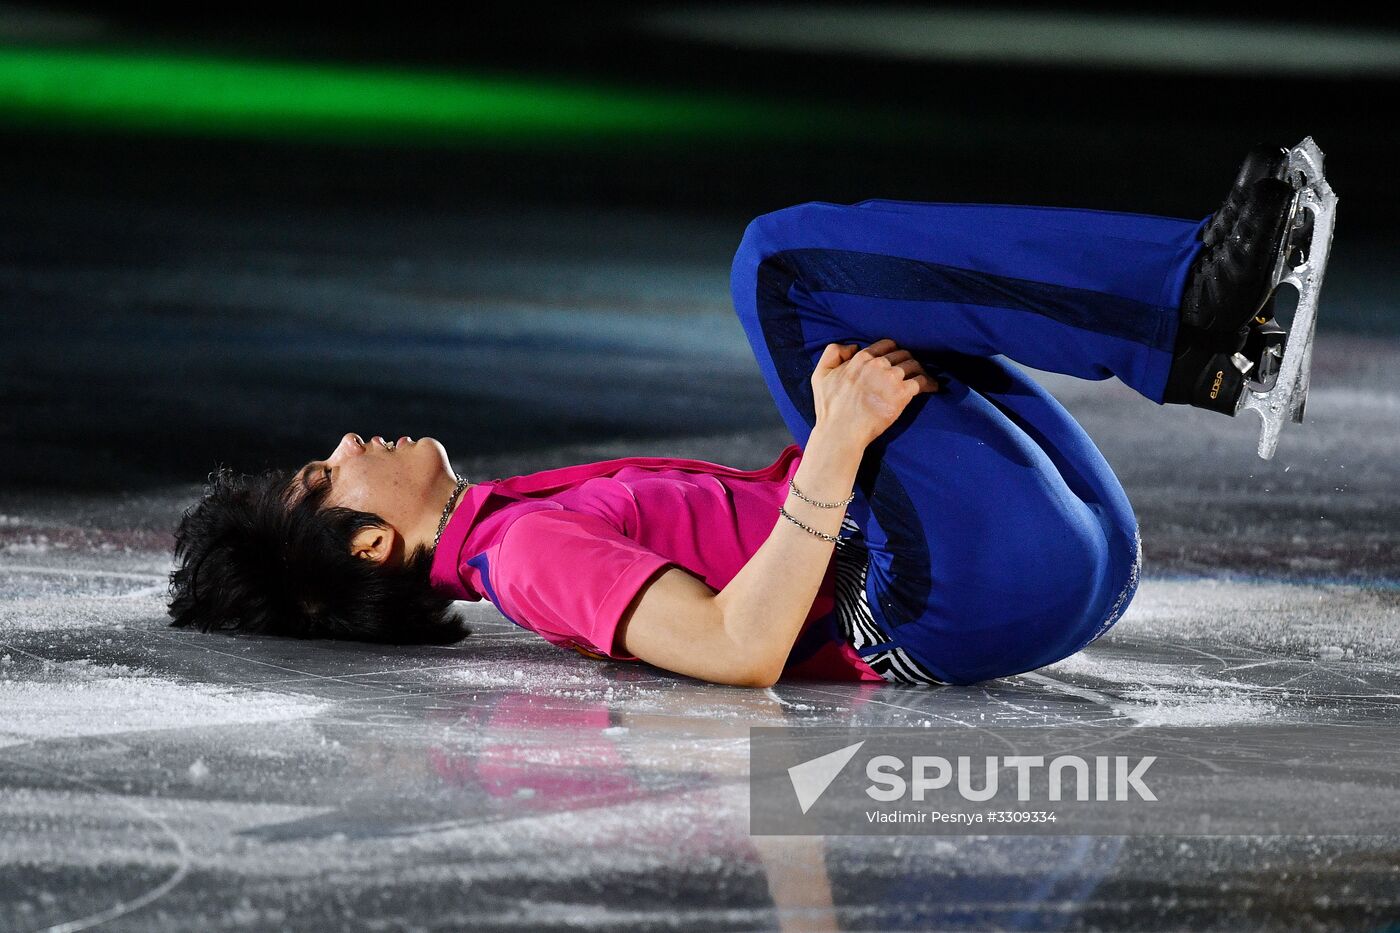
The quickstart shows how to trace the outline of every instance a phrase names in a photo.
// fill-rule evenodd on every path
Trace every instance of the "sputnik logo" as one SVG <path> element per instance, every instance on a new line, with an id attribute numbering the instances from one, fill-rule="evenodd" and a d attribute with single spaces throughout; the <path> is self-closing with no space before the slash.
<path id="1" fill-rule="evenodd" d="M 864 744 L 864 740 L 857 743 L 790 767 L 788 773 L 803 814 L 808 812 Z"/>

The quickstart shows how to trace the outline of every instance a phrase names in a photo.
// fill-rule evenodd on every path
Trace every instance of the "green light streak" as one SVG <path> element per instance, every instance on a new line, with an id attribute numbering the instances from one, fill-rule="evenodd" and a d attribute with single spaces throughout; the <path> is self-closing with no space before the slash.
<path id="1" fill-rule="evenodd" d="M 616 89 L 566 82 L 335 65 L 289 63 L 189 55 L 147 50 L 128 51 L 0 47 L 0 120 L 162 132 L 420 144 L 565 140 L 572 146 L 597 140 L 632 145 L 694 139 L 797 138 L 855 130 L 848 119 L 832 110 L 734 100 L 724 97 Z"/>

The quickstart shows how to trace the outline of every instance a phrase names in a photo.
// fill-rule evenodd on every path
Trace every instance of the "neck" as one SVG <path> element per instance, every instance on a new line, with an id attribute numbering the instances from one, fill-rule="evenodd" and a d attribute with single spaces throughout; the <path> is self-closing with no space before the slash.
<path id="1" fill-rule="evenodd" d="M 465 500 L 467 491 L 475 484 L 465 483 L 458 489 L 458 480 L 454 479 L 444 484 L 445 490 L 442 496 L 442 507 L 434 513 L 428 525 L 425 543 L 430 551 L 434 550 L 441 531 L 445 531 L 447 525 Z M 443 508 L 447 509 L 445 514 Z"/>

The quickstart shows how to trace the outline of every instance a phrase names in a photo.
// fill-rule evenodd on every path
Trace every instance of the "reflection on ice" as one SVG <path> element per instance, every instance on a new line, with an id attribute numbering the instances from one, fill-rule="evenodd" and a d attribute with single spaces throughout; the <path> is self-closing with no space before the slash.
<path id="1" fill-rule="evenodd" d="M 638 665 L 600 663 L 552 648 L 499 619 L 489 605 L 464 605 L 476 634 L 456 648 L 399 648 L 207 636 L 164 629 L 158 598 L 104 590 L 103 576 L 69 578 L 30 622 L 11 606 L 4 618 L 0 656 L 0 822 L 8 829 L 0 853 L 0 927 L 26 929 L 131 908 L 142 929 L 187 929 L 192 917 L 234 918 L 250 929 L 329 925 L 376 916 L 407 922 L 452 918 L 480 929 L 672 925 L 681 928 L 942 928 L 1121 927 L 1145 911 L 1178 925 L 1281 922 L 1297 910 L 1340 926 L 1393 910 L 1395 840 L 1282 838 L 756 837 L 748 835 L 747 730 L 753 725 L 1163 723 L 1208 727 L 1245 721 L 1370 721 L 1395 715 L 1400 675 L 1379 638 L 1357 651 L 1360 635 L 1394 621 L 1385 599 L 1346 587 L 1311 590 L 1298 631 L 1260 635 L 1272 622 L 1229 608 L 1288 598 L 1288 587 L 1214 584 L 1204 605 L 1187 582 L 1148 579 L 1121 627 L 1085 653 L 1033 674 L 962 689 L 792 682 L 761 691 L 705 685 Z M 1299 634 L 1353 647 L 1347 656 L 1320 661 Z M 1340 892 L 1332 866 L 1346 862 L 1348 889 Z M 1269 896 L 1238 898 L 1241 883 Z"/>

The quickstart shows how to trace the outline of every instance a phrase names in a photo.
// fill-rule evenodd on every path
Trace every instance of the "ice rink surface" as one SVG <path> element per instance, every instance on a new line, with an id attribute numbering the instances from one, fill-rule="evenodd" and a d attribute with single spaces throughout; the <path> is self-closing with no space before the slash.
<path id="1" fill-rule="evenodd" d="M 1285 929 L 1400 930 L 1400 837 L 759 838 L 747 834 L 747 738 L 750 725 L 1103 724 L 1106 728 L 1281 723 L 1394 724 L 1400 702 L 1400 330 L 1360 323 L 1396 319 L 1387 243 L 1347 236 L 1344 203 L 1320 318 L 1307 423 L 1286 429 L 1275 461 L 1256 458 L 1256 420 L 1151 404 L 1121 384 L 1038 374 L 1084 424 L 1121 476 L 1143 525 L 1145 581 L 1117 628 L 1081 654 L 1041 671 L 972 687 L 926 688 L 784 681 L 766 692 L 708 685 L 638 665 L 590 661 L 518 631 L 486 602 L 460 605 L 475 633 L 457 647 L 401 648 L 203 635 L 166 628 L 163 597 L 171 528 L 217 460 L 247 469 L 326 456 L 344 431 L 441 438 L 462 475 L 478 480 L 622 455 L 692 456 L 748 468 L 769 464 L 788 441 L 728 304 L 728 263 L 745 221 L 619 209 L 432 211 L 157 206 L 130 198 L 30 199 L 9 194 L 0 287 L 10 334 L 0 347 L 5 454 L 0 474 L 0 930 L 212 930 Z"/>

